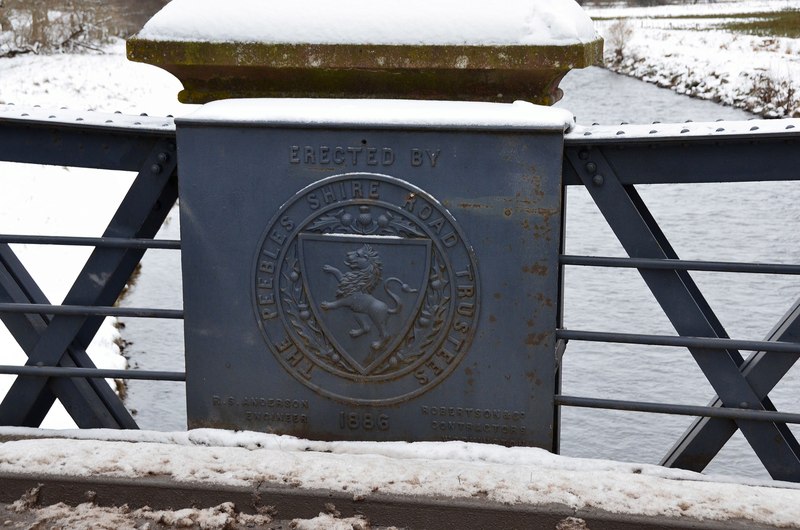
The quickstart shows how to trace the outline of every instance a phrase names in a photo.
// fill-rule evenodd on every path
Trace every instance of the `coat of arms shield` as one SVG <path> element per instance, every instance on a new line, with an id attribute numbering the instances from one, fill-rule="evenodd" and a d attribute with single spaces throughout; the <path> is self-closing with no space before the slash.
<path id="1" fill-rule="evenodd" d="M 298 237 L 299 263 L 310 307 L 325 334 L 341 356 L 349 362 L 358 373 L 367 375 L 384 361 L 400 344 L 409 331 L 420 309 L 427 286 L 431 260 L 431 240 L 424 238 L 405 238 L 394 236 L 381 236 L 302 233 Z"/>

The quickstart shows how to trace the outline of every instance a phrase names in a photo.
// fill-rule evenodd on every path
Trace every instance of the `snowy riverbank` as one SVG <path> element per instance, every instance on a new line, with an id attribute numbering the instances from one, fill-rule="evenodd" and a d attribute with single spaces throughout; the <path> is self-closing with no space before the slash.
<path id="1" fill-rule="evenodd" d="M 766 117 L 796 117 L 800 115 L 800 38 L 751 35 L 722 28 L 731 21 L 752 20 L 742 14 L 800 10 L 800 0 L 747 0 L 733 2 L 716 2 L 712 4 L 629 8 L 619 7 L 592 7 L 586 8 L 605 40 L 606 66 L 613 71 L 638 78 L 690 96 L 711 100 L 745 109 Z"/>

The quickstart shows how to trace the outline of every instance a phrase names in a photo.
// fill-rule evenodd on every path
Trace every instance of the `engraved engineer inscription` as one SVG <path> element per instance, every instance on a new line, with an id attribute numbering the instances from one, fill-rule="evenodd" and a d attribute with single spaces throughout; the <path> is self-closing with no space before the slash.
<path id="1" fill-rule="evenodd" d="M 405 181 L 385 175 L 354 173 L 326 178 L 300 191 L 280 209 L 265 229 L 254 262 L 253 306 L 263 337 L 280 364 L 299 381 L 317 393 L 348 403 L 380 405 L 401 402 L 429 390 L 449 375 L 466 353 L 474 335 L 480 298 L 474 253 L 451 214 L 433 197 Z"/>

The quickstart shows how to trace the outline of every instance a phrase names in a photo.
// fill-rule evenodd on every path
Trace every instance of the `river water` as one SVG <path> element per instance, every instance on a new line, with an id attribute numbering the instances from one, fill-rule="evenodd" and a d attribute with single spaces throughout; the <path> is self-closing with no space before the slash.
<path id="1" fill-rule="evenodd" d="M 643 186 L 638 189 L 680 257 L 690 259 L 800 263 L 800 222 L 799 215 L 800 183 L 668 185 Z M 704 405 L 715 394 L 686 349 L 571 342 L 564 357 L 562 392 L 567 395 Z M 746 112 L 687 97 L 597 68 L 571 72 L 561 85 L 566 97 L 557 105 L 572 110 L 580 124 L 602 124 L 729 120 L 751 119 Z M 570 267 L 566 268 L 565 326 L 572 329 L 641 333 L 674 334 L 673 329 L 635 270 Z M 565 408 L 562 412 L 562 455 L 657 463 L 691 422 L 692 418 L 638 413 Z M 731 337 L 761 340 L 800 295 L 800 281 L 797 277 L 744 274 L 691 273 Z M 123 335 L 131 344 L 125 351 L 133 367 L 152 370 L 183 370 L 181 322 L 126 319 Z M 567 193 L 566 253 L 617 257 L 626 255 L 585 191 L 576 187 Z M 179 430 L 186 429 L 185 394 L 181 383 L 130 381 L 127 401 L 142 429 Z M 181 308 L 180 258 L 177 252 L 150 250 L 145 257 L 140 278 L 124 305 Z M 741 435 L 737 434 L 708 468 L 708 472 L 767 478 L 766 472 Z M 800 411 L 800 369 L 793 369 L 770 395 L 779 410 Z M 179 238 L 178 215 L 174 215 L 159 237 Z"/>

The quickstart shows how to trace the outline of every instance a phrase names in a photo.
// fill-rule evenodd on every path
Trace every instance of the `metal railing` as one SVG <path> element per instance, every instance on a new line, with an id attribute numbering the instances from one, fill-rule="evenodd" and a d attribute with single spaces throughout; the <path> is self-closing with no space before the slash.
<path id="1" fill-rule="evenodd" d="M 565 136 L 563 186 L 585 186 L 628 254 L 629 258 L 561 255 L 560 267 L 607 267 L 637 269 L 679 335 L 659 335 L 556 329 L 558 341 L 587 341 L 679 347 L 688 349 L 719 397 L 711 407 L 562 395 L 554 395 L 556 407 L 580 407 L 695 416 L 699 418 L 663 461 L 664 465 L 702 470 L 737 429 L 741 430 L 774 478 L 800 481 L 800 446 L 785 424 L 800 424 L 800 414 L 775 411 L 767 395 L 800 356 L 800 342 L 784 338 L 797 336 L 800 319 L 798 304 L 784 319 L 779 333 L 760 341 L 730 339 L 687 271 L 800 275 L 800 265 L 680 260 L 635 189 L 637 184 L 800 180 L 800 120 L 738 124 L 675 124 L 640 126 L 579 128 Z M 96 369 L 84 351 L 105 316 L 182 319 L 182 310 L 117 307 L 113 305 L 142 256 L 147 249 L 180 249 L 180 242 L 153 239 L 177 197 L 177 172 L 174 125 L 170 119 L 90 113 L 82 115 L 0 107 L 0 160 L 131 171 L 138 175 L 105 233 L 101 238 L 0 235 L 0 314 L 30 359 L 26 366 L 0 366 L 0 373 L 20 376 L 0 408 L 0 424 L 38 426 L 55 397 L 62 398 L 80 427 L 137 428 L 136 423 L 102 378 L 186 381 L 183 372 Z M 49 304 L 8 245 L 13 244 L 89 246 L 95 250 L 62 305 Z M 737 350 L 757 352 L 745 360 Z M 88 278 L 108 278 L 101 286 Z M 647 160 L 647 170 L 642 172 L 642 160 Z"/>
<path id="2" fill-rule="evenodd" d="M 585 187 L 629 258 L 561 255 L 560 266 L 635 268 L 679 335 L 662 335 L 558 329 L 556 335 L 561 341 L 587 341 L 687 348 L 717 395 L 710 407 L 578 396 L 555 395 L 557 407 L 577 407 L 696 416 L 696 420 L 663 459 L 661 464 L 702 471 L 737 430 L 741 431 L 773 478 L 800 482 L 800 446 L 786 424 L 800 424 L 800 414 L 776 411 L 767 395 L 800 357 L 800 300 L 763 341 L 731 339 L 688 271 L 798 275 L 800 268 L 797 264 L 745 263 L 718 261 L 681 261 L 635 187 L 641 184 L 686 184 L 800 180 L 800 136 L 796 133 L 800 120 L 699 124 L 660 124 L 580 129 L 565 136 L 564 184 Z M 746 360 L 738 350 L 754 351 Z"/>
<path id="3" fill-rule="evenodd" d="M 185 381 L 185 372 L 97 369 L 85 351 L 106 316 L 172 319 L 183 318 L 182 310 L 115 307 L 116 302 L 147 249 L 180 249 L 180 242 L 153 239 L 177 199 L 177 167 L 174 124 L 171 119 L 90 112 L 77 113 L 66 109 L 53 110 L 0 106 L 0 161 L 136 172 L 136 177 L 100 238 L 11 235 L 0 235 L 0 313 L 5 324 L 29 358 L 25 366 L 0 366 L 0 373 L 18 375 L 0 407 L 0 425 L 39 426 L 56 398 L 60 399 L 79 427 L 137 428 L 137 424 L 118 396 L 102 378 Z M 88 246 L 94 249 L 61 305 L 51 304 L 12 249 L 11 244 Z"/>

